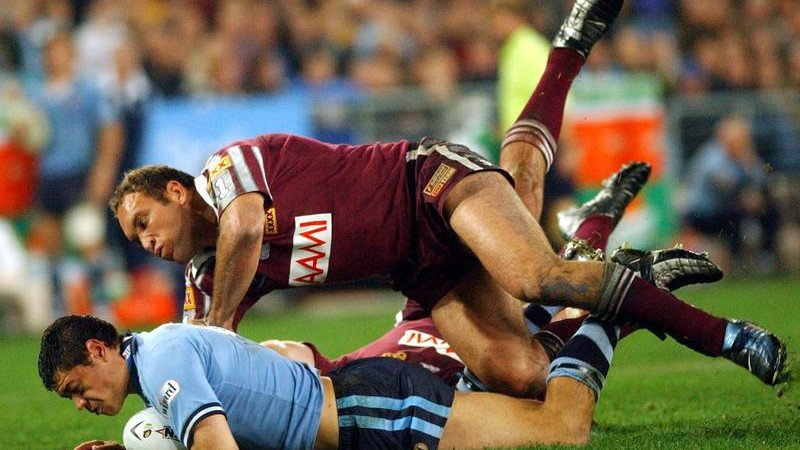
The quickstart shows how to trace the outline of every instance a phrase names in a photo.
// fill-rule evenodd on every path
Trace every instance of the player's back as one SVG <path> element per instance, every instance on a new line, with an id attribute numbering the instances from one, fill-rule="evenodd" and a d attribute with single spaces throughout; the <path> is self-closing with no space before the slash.
<path id="1" fill-rule="evenodd" d="M 136 346 L 133 357 L 143 396 L 161 412 L 167 416 L 185 444 L 189 444 L 188 433 L 198 421 L 210 414 L 224 412 L 232 432 L 241 448 L 309 448 L 313 445 L 319 425 L 323 393 L 320 381 L 316 373 L 306 365 L 288 360 L 274 352 L 224 329 L 180 324 L 167 324 L 151 332 L 136 335 Z"/>
<path id="2" fill-rule="evenodd" d="M 387 274 L 407 260 L 412 243 L 410 195 L 406 169 L 406 152 L 411 144 L 407 141 L 361 145 L 329 144 L 305 137 L 285 134 L 268 134 L 251 139 L 235 142 L 222 149 L 207 163 L 204 180 L 212 205 L 220 212 L 235 196 L 258 190 L 267 197 L 264 238 L 269 247 L 263 251 L 258 273 L 269 280 L 263 287 L 269 289 L 356 280 Z"/>

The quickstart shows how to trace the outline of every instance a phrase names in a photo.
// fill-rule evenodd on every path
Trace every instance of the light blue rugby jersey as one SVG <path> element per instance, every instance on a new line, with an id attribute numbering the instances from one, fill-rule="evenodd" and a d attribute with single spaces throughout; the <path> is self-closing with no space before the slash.
<path id="1" fill-rule="evenodd" d="M 124 353 L 128 361 L 131 379 L 140 382 L 134 388 L 145 400 L 168 418 L 170 424 L 186 447 L 190 448 L 194 428 L 201 419 L 210 415 L 224 413 L 240 449 L 259 448 L 309 449 L 313 447 L 320 422 L 323 394 L 321 382 L 315 370 L 304 364 L 288 360 L 277 353 L 224 329 L 213 327 L 201 327 L 176 323 L 163 325 L 151 332 L 135 333 Z"/>

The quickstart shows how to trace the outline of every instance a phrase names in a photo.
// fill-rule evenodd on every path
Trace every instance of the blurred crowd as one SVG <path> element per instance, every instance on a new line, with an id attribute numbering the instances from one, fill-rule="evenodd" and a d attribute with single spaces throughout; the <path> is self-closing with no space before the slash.
<path id="1" fill-rule="evenodd" d="M 160 299 L 167 316 L 180 288 L 120 235 L 104 204 L 121 173 L 135 165 L 148 101 L 160 97 L 248 96 L 302 88 L 324 100 L 326 92 L 350 91 L 365 98 L 412 85 L 438 101 L 447 102 L 468 82 L 496 82 L 502 40 L 495 14 L 498 0 L 0 0 L 0 218 L 0 298 L 37 296 L 43 299 L 36 317 L 57 312 L 93 312 L 108 317 L 128 314 L 119 304 L 125 298 L 134 310 L 138 298 Z M 698 96 L 720 92 L 800 91 L 800 3 L 796 0 L 629 0 L 610 37 L 596 44 L 586 70 L 646 73 L 659 79 L 664 100 L 675 94 Z M 572 4 L 572 0 L 532 0 L 525 3 L 526 19 L 548 42 Z M 703 220 L 687 207 L 686 228 L 704 234 Z M 750 201 L 741 211 L 765 211 L 747 189 Z M 740 192 L 733 192 L 721 202 L 746 202 Z M 715 134 L 718 139 L 749 128 L 729 130 Z M 33 255 L 23 264 L 13 254 Z M 14 277 L 24 272 L 24 283 L 14 283 Z M 753 181 L 760 193 L 767 181 Z M 731 172 L 746 177 L 748 169 Z M 770 229 L 763 228 L 760 235 L 769 237 Z M 730 250 L 742 251 L 739 241 Z"/>
<path id="2" fill-rule="evenodd" d="M 493 25 L 488 11 L 493 0 L 275 0 L 4 0 L 2 28 L 4 68 L 33 83 L 45 77 L 41 49 L 60 30 L 72 35 L 79 70 L 110 90 L 126 88 L 131 91 L 139 89 L 130 79 L 141 70 L 155 93 L 166 96 L 217 94 L 239 95 L 275 91 L 296 83 L 320 86 L 335 79 L 353 83 L 372 93 L 407 84 L 425 86 L 440 95 L 447 95 L 448 83 L 494 79 L 498 44 L 493 38 Z M 722 0 L 708 3 L 685 0 L 633 0 L 628 3 L 611 39 L 601 41 L 592 58 L 595 65 L 612 64 L 624 70 L 656 72 L 665 79 L 669 90 L 693 92 L 800 87 L 800 5 L 794 0 Z M 572 2 L 568 0 L 530 0 L 530 21 L 543 36 L 552 36 Z"/>

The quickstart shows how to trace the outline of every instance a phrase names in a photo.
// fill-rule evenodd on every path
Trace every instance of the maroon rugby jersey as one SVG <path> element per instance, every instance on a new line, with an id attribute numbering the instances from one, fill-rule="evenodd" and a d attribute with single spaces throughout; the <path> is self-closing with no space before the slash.
<path id="1" fill-rule="evenodd" d="M 450 385 L 455 385 L 464 369 L 463 362 L 437 330 L 430 317 L 424 317 L 419 319 L 400 322 L 385 334 L 376 340 L 352 352 L 332 360 L 324 355 L 311 343 L 306 343 L 312 350 L 314 356 L 315 366 L 324 375 L 333 370 L 355 360 L 370 357 L 390 357 L 411 363 L 419 364 Z"/>
<path id="2" fill-rule="evenodd" d="M 254 279 L 236 314 L 236 324 L 255 301 L 274 289 L 362 279 L 377 276 L 386 276 L 408 258 L 412 242 L 410 224 L 413 223 L 405 167 L 409 142 L 360 145 L 336 145 L 288 134 L 268 134 L 229 144 L 211 156 L 195 182 L 197 191 L 219 216 L 237 196 L 251 192 L 263 193 L 266 216 L 261 259 Z M 184 318 L 202 317 L 207 313 L 213 278 L 213 255 L 195 255 L 186 268 L 187 293 Z"/>

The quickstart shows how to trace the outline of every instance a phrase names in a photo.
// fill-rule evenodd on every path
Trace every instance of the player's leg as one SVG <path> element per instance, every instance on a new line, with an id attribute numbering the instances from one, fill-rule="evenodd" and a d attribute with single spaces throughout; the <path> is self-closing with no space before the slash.
<path id="1" fill-rule="evenodd" d="M 642 162 L 631 162 L 602 182 L 602 187 L 595 197 L 579 206 L 558 213 L 559 226 L 564 237 L 569 241 L 560 252 L 561 258 L 579 260 L 604 260 L 608 239 L 623 215 L 625 209 L 645 184 L 650 172 L 649 164 Z M 632 269 L 641 277 L 661 288 L 673 291 L 689 284 L 717 282 L 723 275 L 718 266 L 708 259 L 707 255 L 695 253 L 677 247 L 672 249 L 649 251 L 618 247 L 610 259 Z M 546 325 L 564 307 L 527 304 L 525 314 L 529 328 L 533 332 Z"/>
<path id="2" fill-rule="evenodd" d="M 603 260 L 609 236 L 621 219 L 626 208 L 646 183 L 650 173 L 650 164 L 643 162 L 633 162 L 623 166 L 619 170 L 603 181 L 601 190 L 590 200 L 581 205 L 558 214 L 560 228 L 565 239 L 569 241 L 561 250 L 560 258 L 571 260 Z M 564 306 L 547 306 L 530 303 L 525 307 L 525 315 L 529 330 L 534 333 L 550 322 L 552 318 L 562 310 Z"/>
<path id="3" fill-rule="evenodd" d="M 564 347 L 552 363 L 544 402 L 516 399 L 489 393 L 457 393 L 440 442 L 440 448 L 479 448 L 491 446 L 511 447 L 528 444 L 550 444 L 555 443 L 580 444 L 588 441 L 594 406 L 605 381 L 616 344 L 619 331 L 617 327 L 589 317 L 574 336 Z"/>
<path id="4" fill-rule="evenodd" d="M 554 160 L 562 123 L 567 94 L 573 81 L 580 71 L 594 43 L 599 40 L 613 22 L 622 7 L 622 0 L 577 0 L 553 42 L 544 72 L 530 98 L 515 122 L 506 133 L 501 147 L 500 166 L 507 170 L 515 180 L 517 192 L 528 210 L 537 220 L 541 214 L 544 177 Z"/>
<path id="5" fill-rule="evenodd" d="M 531 217 L 502 176 L 493 172 L 482 172 L 466 177 L 449 191 L 445 204 L 451 227 L 503 289 L 522 301 L 546 304 L 562 304 L 589 310 L 606 320 L 630 321 L 655 331 L 667 333 L 696 351 L 713 356 L 728 355 L 731 350 L 725 346 L 735 328 L 727 319 L 714 316 L 682 301 L 636 275 L 633 271 L 619 264 L 589 261 L 563 261 L 551 251 L 542 231 Z M 758 342 L 744 347 L 744 352 L 762 360 L 764 364 L 752 365 L 748 368 L 768 384 L 779 382 L 785 361 L 785 351 L 780 341 L 767 332 L 751 333 Z M 465 359 L 466 363 L 490 385 L 494 384 L 483 376 L 472 363 Z M 490 306 L 469 305 L 477 311 L 490 311 Z M 445 335 L 460 355 L 465 350 L 455 345 L 451 336 Z M 762 365 L 766 370 L 754 369 Z"/>
<path id="6" fill-rule="evenodd" d="M 541 344 L 533 338 L 525 326 L 519 302 L 502 289 L 482 268 L 476 268 L 434 306 L 431 316 L 437 329 L 475 376 L 481 380 L 481 384 L 490 390 L 519 397 L 542 398 L 550 359 Z"/>
<path id="7" fill-rule="evenodd" d="M 594 311 L 604 318 L 633 321 L 652 329 L 662 330 L 682 340 L 696 350 L 713 355 L 723 354 L 729 321 L 706 313 L 683 302 L 636 276 L 633 271 L 619 265 L 590 262 L 562 262 L 550 251 L 544 234 L 499 174 L 493 173 L 479 173 L 461 180 L 448 194 L 445 203 L 445 213 L 452 228 L 460 238 L 478 257 L 486 269 L 505 290 L 521 300 L 546 304 L 564 304 Z M 570 85 L 592 45 L 611 23 L 621 7 L 621 0 L 578 0 L 554 42 L 554 49 L 542 80 L 521 114 L 518 123 L 510 129 L 504 146 L 523 145 L 540 150 L 547 167 L 553 160 L 555 136 L 561 124 L 561 114 L 552 114 L 562 108 Z M 767 363 L 778 374 L 783 366 L 780 346 Z M 492 211 L 492 217 L 485 217 L 487 211 Z"/>
<path id="8" fill-rule="evenodd" d="M 602 268 L 595 264 L 593 268 L 553 264 L 556 255 L 546 249 L 549 244 L 540 226 L 525 216 L 525 208 L 536 217 L 541 206 L 539 201 L 522 202 L 509 199 L 509 188 L 497 174 L 481 173 L 463 179 L 447 195 L 445 204 L 447 217 L 453 229 L 504 287 L 517 298 L 549 304 L 560 303 L 560 294 L 566 294 L 566 300 L 579 308 L 596 302 L 586 286 L 598 286 L 603 277 Z M 536 88 L 514 124 L 508 131 L 504 140 L 500 164 L 509 169 L 517 184 L 517 191 L 522 199 L 532 192 L 540 198 L 543 177 L 553 161 L 562 122 L 567 93 L 583 65 L 593 44 L 602 36 L 615 19 L 622 6 L 622 0 L 577 0 L 556 36 L 545 70 Z M 486 253 L 501 248 L 508 248 L 510 257 L 496 260 Z M 486 210 L 495 213 L 491 218 L 497 225 L 484 229 L 485 222 L 481 217 Z M 540 283 L 547 275 L 552 281 L 544 292 Z M 485 233 L 485 229 L 492 229 L 493 233 Z M 483 240 L 482 235 L 493 235 Z M 512 264 L 505 264 L 512 258 Z"/>
<path id="9" fill-rule="evenodd" d="M 569 237 L 574 239 L 560 254 L 561 258 L 586 260 L 601 259 L 608 237 L 621 218 L 626 207 L 646 183 L 650 170 L 649 163 L 635 162 L 624 166 L 603 182 L 603 187 L 593 199 L 577 208 L 570 210 L 569 220 L 562 220 L 562 224 L 569 224 Z M 524 309 L 524 316 L 528 330 L 541 345 L 551 358 L 575 332 L 583 319 L 570 321 L 567 326 L 558 327 L 554 331 L 542 330 L 564 306 L 558 305 L 544 305 L 529 303 Z M 486 391 L 487 387 L 471 369 L 467 367 L 457 385 L 458 389 L 464 391 Z"/>

